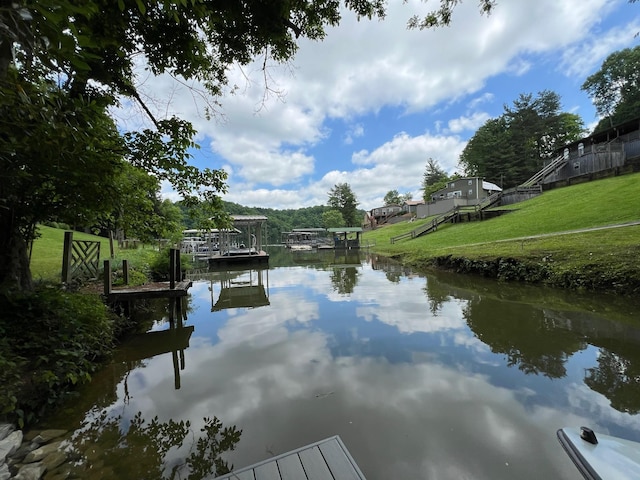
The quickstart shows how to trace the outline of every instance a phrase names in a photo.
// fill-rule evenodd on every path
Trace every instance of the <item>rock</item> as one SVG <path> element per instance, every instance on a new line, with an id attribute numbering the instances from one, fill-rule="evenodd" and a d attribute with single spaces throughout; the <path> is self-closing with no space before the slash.
<path id="1" fill-rule="evenodd" d="M 48 455 L 44 458 L 42 462 L 46 468 L 47 471 L 52 471 L 57 467 L 63 464 L 67 459 L 67 454 L 63 451 L 59 450 Z"/>
<path id="2" fill-rule="evenodd" d="M 36 449 L 29 453 L 25 456 L 24 461 L 27 464 L 40 461 L 46 457 L 46 456 L 58 451 L 59 448 L 63 441 L 57 441 L 42 446 Z"/>
<path id="3" fill-rule="evenodd" d="M 6 424 L 0 424 L 0 440 L 4 440 L 7 436 L 15 430 L 15 429 L 14 425 L 4 423 Z"/>
<path id="4" fill-rule="evenodd" d="M 68 465 L 64 465 L 54 471 L 47 471 L 44 476 L 44 480 L 65 480 L 70 477 L 71 473 L 70 467 Z"/>
<path id="5" fill-rule="evenodd" d="M 11 432 L 4 440 L 0 441 L 0 462 L 4 463 L 7 456 L 11 455 L 13 453 L 20 447 L 22 442 L 23 436 L 22 432 L 20 430 Z"/>
<path id="6" fill-rule="evenodd" d="M 24 442 L 24 440 L 19 449 L 10 455 L 8 461 L 11 465 L 11 460 L 14 463 L 21 461 L 29 453 L 39 447 L 39 445 L 35 443 L 31 442 Z"/>
<path id="7" fill-rule="evenodd" d="M 45 472 L 45 466 L 41 463 L 31 463 L 22 466 L 13 480 L 39 480 Z"/>
<path id="8" fill-rule="evenodd" d="M 51 474 L 47 473 L 44 478 L 44 480 L 65 480 L 69 477 L 70 473 L 68 472 L 56 472 L 58 473 L 53 473 Z"/>
<path id="9" fill-rule="evenodd" d="M 0 480 L 7 480 L 11 478 L 11 474 L 8 465 L 4 464 L 0 466 Z"/>
<path id="10" fill-rule="evenodd" d="M 54 439 L 66 434 L 68 430 L 56 429 L 48 429 L 50 430 L 45 430 L 41 432 L 31 440 L 36 443 L 41 444 L 47 443 Z"/>

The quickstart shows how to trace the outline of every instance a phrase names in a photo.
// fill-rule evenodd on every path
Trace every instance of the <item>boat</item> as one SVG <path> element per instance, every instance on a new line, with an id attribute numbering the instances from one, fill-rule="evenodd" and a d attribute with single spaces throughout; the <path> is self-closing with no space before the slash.
<path id="1" fill-rule="evenodd" d="M 311 245 L 303 244 L 294 244 L 289 246 L 290 250 L 293 251 L 310 251 L 314 249 Z"/>
<path id="2" fill-rule="evenodd" d="M 640 478 L 640 443 L 622 438 L 599 433 L 597 434 L 591 429 L 587 427 L 576 428 L 572 427 L 566 427 L 558 430 L 557 435 L 559 442 L 583 476 L 586 480 L 628 480 Z"/>

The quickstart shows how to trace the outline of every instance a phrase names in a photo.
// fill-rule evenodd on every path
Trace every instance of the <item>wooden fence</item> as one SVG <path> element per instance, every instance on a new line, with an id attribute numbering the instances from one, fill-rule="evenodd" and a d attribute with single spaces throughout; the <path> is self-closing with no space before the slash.
<path id="1" fill-rule="evenodd" d="M 69 283 L 75 280 L 82 280 L 98 278 L 99 269 L 100 245 L 100 241 L 93 241 L 73 240 L 73 232 L 65 231 L 62 271 L 62 283 Z"/>

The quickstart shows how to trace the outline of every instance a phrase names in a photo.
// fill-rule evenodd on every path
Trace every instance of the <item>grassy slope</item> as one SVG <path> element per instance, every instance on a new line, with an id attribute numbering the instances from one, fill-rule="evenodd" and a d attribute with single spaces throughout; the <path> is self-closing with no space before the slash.
<path id="1" fill-rule="evenodd" d="M 39 226 L 40 237 L 34 242 L 31 259 L 31 270 L 34 280 L 60 281 L 61 277 L 62 261 L 64 242 L 64 230 L 45 226 Z M 151 249 L 119 250 L 116 243 L 115 248 L 114 269 L 121 263 L 122 259 L 129 259 L 133 267 L 137 263 L 147 262 Z M 100 252 L 100 262 L 110 257 L 109 239 L 79 232 L 74 232 L 74 240 L 101 241 Z"/>
<path id="2" fill-rule="evenodd" d="M 591 269 L 595 274 L 628 275 L 640 272 L 640 226 L 629 227 L 524 240 L 508 240 L 543 234 L 551 234 L 573 230 L 611 225 L 640 220 L 640 174 L 631 174 L 549 191 L 531 200 L 507 207 L 513 212 L 494 219 L 478 222 L 444 225 L 436 232 L 416 239 L 390 244 L 390 238 L 415 228 L 421 221 L 387 226 L 365 234 L 364 242 L 375 242 L 378 253 L 402 257 L 405 262 L 412 264 L 428 264 L 433 258 L 448 255 L 478 260 L 487 260 L 503 257 L 509 257 L 532 263 L 542 263 L 557 274 L 576 269 Z"/>

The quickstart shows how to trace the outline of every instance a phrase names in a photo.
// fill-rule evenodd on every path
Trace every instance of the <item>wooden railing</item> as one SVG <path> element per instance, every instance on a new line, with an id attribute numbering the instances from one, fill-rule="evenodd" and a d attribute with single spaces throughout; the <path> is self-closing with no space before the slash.
<path id="1" fill-rule="evenodd" d="M 393 245 L 397 241 L 411 238 L 412 239 L 431 232 L 437 230 L 437 227 L 443 223 L 450 221 L 457 217 L 466 210 L 473 213 L 477 213 L 491 207 L 501 200 L 502 192 L 497 192 L 482 200 L 479 204 L 464 206 L 457 206 L 440 215 L 411 231 L 391 238 L 390 241 Z"/>
<path id="2" fill-rule="evenodd" d="M 540 182 L 550 173 L 557 168 L 561 167 L 566 164 L 569 158 L 564 156 L 564 154 L 557 157 L 550 163 L 526 181 L 519 186 L 524 187 L 529 187 L 534 185 Z"/>
<path id="3" fill-rule="evenodd" d="M 452 219 L 458 215 L 459 207 L 456 206 L 450 210 L 436 217 L 429 222 L 427 222 L 411 231 L 391 238 L 390 240 L 393 245 L 397 241 L 409 238 L 414 238 L 436 230 L 438 226 Z"/>
<path id="4" fill-rule="evenodd" d="M 480 211 L 485 210 L 493 206 L 500 201 L 502 196 L 502 192 L 496 192 L 484 199 L 478 204 L 476 206 L 476 211 Z"/>

